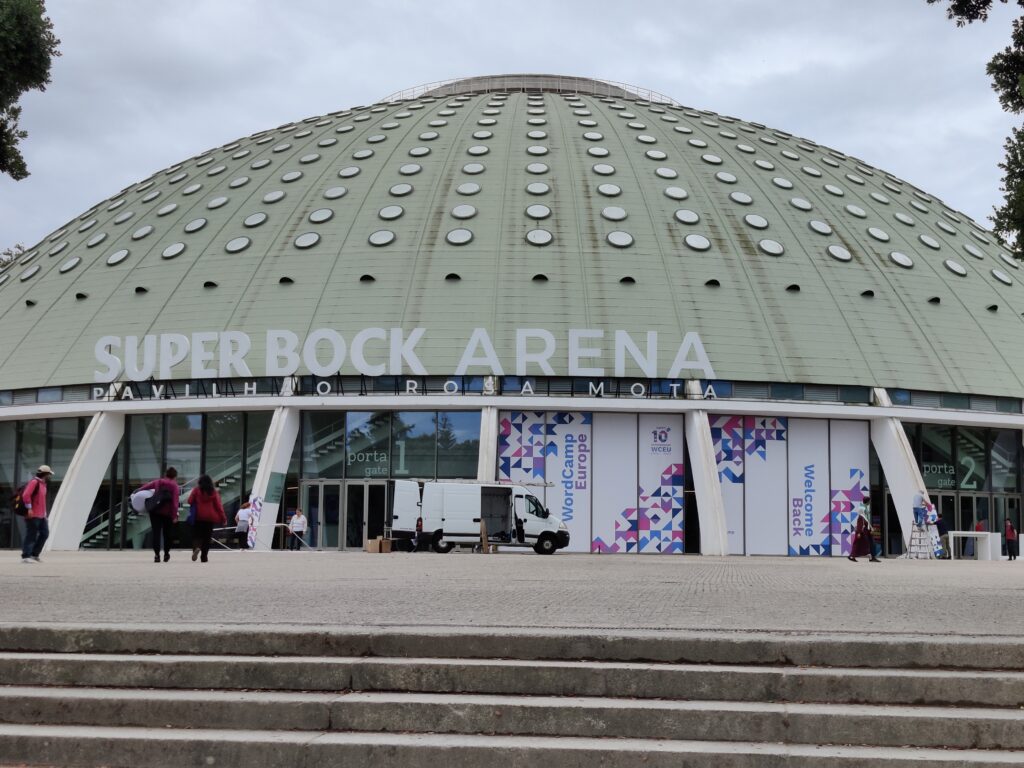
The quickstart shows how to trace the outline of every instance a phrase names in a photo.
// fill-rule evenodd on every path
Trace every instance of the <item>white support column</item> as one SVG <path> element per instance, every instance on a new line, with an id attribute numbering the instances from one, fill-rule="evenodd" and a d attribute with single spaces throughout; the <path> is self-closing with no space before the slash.
<path id="1" fill-rule="evenodd" d="M 496 481 L 497 461 L 497 446 L 499 425 L 498 418 L 498 408 L 494 406 L 486 406 L 481 409 L 480 420 L 480 429 L 479 452 L 477 481 L 492 482 Z"/>
<path id="2" fill-rule="evenodd" d="M 259 466 L 254 479 L 250 495 L 262 497 L 264 501 L 256 534 L 255 550 L 271 550 L 280 503 L 276 498 L 271 504 L 265 499 L 273 473 L 287 474 L 299 430 L 300 420 L 300 412 L 298 408 L 280 407 L 275 410 L 266 436 Z"/>
<path id="3" fill-rule="evenodd" d="M 915 456 L 899 419 L 889 417 L 872 419 L 870 427 L 871 440 L 890 491 L 901 527 L 905 546 L 909 548 L 909 541 L 913 523 L 913 503 L 915 495 L 926 488 Z M 876 405 L 891 408 L 891 401 L 885 389 L 876 387 L 873 391 Z"/>
<path id="4" fill-rule="evenodd" d="M 79 549 L 82 535 L 94 500 L 124 433 L 125 417 L 122 412 L 98 412 L 93 416 L 65 474 L 50 513 L 50 536 L 43 550 L 74 551 Z"/>
<path id="5" fill-rule="evenodd" d="M 723 556 L 727 554 L 727 526 L 717 465 L 707 411 L 695 410 L 684 413 L 685 437 L 699 514 L 702 555 Z M 691 397 L 701 397 L 699 381 L 688 381 L 686 387 L 687 394 Z"/>

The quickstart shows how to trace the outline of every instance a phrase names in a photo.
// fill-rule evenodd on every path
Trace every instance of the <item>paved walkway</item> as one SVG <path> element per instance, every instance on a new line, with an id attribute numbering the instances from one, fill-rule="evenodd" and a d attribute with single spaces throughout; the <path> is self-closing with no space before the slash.
<path id="1" fill-rule="evenodd" d="M 247 623 L 301 625 L 658 630 L 745 630 L 1024 636 L 1024 563 L 885 560 L 879 564 L 833 559 L 647 556 L 497 554 L 416 554 L 212 552 L 210 564 L 192 563 L 186 551 L 175 551 L 169 564 L 154 564 L 150 553 L 50 553 L 42 564 L 22 565 L 16 552 L 0 552 L 0 622 L 147 623 Z"/>

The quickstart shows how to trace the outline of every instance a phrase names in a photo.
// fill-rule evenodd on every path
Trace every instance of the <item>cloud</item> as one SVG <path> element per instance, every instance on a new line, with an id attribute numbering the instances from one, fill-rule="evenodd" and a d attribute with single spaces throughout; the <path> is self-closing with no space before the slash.
<path id="1" fill-rule="evenodd" d="M 25 126 L 31 133 L 23 148 L 33 176 L 21 183 L 0 178 L 0 246 L 19 241 L 29 245 L 107 196 L 165 166 L 260 129 L 351 105 L 369 103 L 402 88 L 451 77 L 506 72 L 546 72 L 600 77 L 649 87 L 692 105 L 763 122 L 859 156 L 914 183 L 981 220 L 1000 199 L 998 162 L 1013 119 L 1001 113 L 984 74 L 985 61 L 1008 42 L 1013 9 L 998 7 L 988 23 L 957 30 L 936 5 L 886 0 L 791 0 L 782 6 L 754 0 L 652 0 L 641 5 L 595 0 L 526 5 L 505 0 L 484 4 L 464 0 L 345 2 L 294 0 L 288 3 L 255 3 L 238 0 L 107 0 L 103 3 L 51 0 L 48 5 L 64 55 L 54 63 L 52 87 L 23 98 Z"/>

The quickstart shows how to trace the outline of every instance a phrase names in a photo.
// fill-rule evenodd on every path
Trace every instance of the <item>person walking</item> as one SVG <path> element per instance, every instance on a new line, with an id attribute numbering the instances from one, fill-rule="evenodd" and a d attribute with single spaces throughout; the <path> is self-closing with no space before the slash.
<path id="1" fill-rule="evenodd" d="M 1008 516 L 1005 521 L 1004 531 L 1006 543 L 1007 554 L 1010 561 L 1017 559 L 1019 552 L 1019 533 Z"/>
<path id="2" fill-rule="evenodd" d="M 297 509 L 289 521 L 289 530 L 291 534 L 289 541 L 289 551 L 301 550 L 302 545 L 304 545 L 304 534 L 307 528 L 307 521 L 301 509 Z"/>
<path id="3" fill-rule="evenodd" d="M 40 554 L 49 536 L 49 529 L 47 517 L 47 484 L 53 473 L 49 465 L 41 465 L 32 479 L 27 483 L 22 492 L 22 500 L 26 510 L 26 531 L 22 549 L 22 564 L 41 563 Z"/>
<path id="4" fill-rule="evenodd" d="M 227 524 L 227 517 L 218 491 L 209 475 L 203 475 L 198 478 L 197 485 L 191 492 L 188 498 L 189 505 L 196 504 L 195 520 L 193 528 L 193 546 L 192 561 L 201 558 L 201 562 L 208 562 L 208 555 L 211 544 L 214 526 L 223 526 Z"/>
<path id="5" fill-rule="evenodd" d="M 235 535 L 239 549 L 243 551 L 248 550 L 248 537 L 249 525 L 251 517 L 251 502 L 244 502 L 234 517 L 236 525 L 235 531 Z"/>
<path id="6" fill-rule="evenodd" d="M 163 549 L 163 562 L 168 562 L 170 558 L 171 537 L 177 520 L 180 500 L 180 489 L 176 481 L 178 473 L 175 467 L 168 467 L 163 476 L 142 486 L 139 490 L 153 490 L 154 504 L 147 504 L 152 528 L 152 542 L 155 562 L 160 563 L 161 545 Z"/>
<path id="7" fill-rule="evenodd" d="M 866 494 L 857 507 L 857 519 L 851 551 L 848 559 L 856 563 L 858 556 L 870 555 L 870 562 L 881 562 L 875 555 L 872 527 L 870 516 L 870 499 Z"/>
<path id="8" fill-rule="evenodd" d="M 949 531 L 948 526 L 941 515 L 937 517 L 935 525 L 942 547 L 942 559 L 950 559 L 951 555 L 949 539 Z"/>

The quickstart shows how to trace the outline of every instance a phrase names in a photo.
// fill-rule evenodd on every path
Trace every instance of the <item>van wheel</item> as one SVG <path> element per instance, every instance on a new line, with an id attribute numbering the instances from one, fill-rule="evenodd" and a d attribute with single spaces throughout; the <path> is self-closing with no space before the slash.
<path id="1" fill-rule="evenodd" d="M 553 554 L 557 550 L 555 539 L 549 535 L 543 535 L 538 540 L 534 548 L 534 549 L 537 554 L 549 555 Z"/>
<path id="2" fill-rule="evenodd" d="M 432 547 L 435 552 L 443 554 L 451 551 L 454 545 L 450 542 L 442 542 L 442 535 L 439 533 L 434 536 L 432 543 Z"/>

